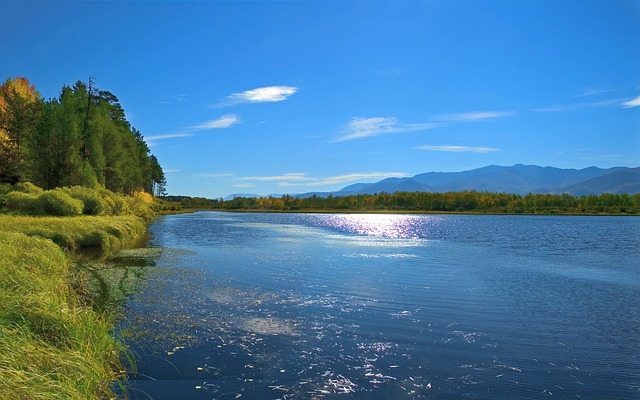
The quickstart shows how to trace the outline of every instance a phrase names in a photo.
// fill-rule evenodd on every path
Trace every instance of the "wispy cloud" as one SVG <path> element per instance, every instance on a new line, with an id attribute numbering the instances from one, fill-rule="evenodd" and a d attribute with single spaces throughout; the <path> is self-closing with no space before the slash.
<path id="1" fill-rule="evenodd" d="M 473 112 L 453 114 L 443 115 L 440 116 L 436 119 L 442 121 L 455 122 L 461 122 L 478 121 L 494 119 L 515 116 L 517 113 L 510 111 L 483 111 L 479 112 Z"/>
<path id="2" fill-rule="evenodd" d="M 534 109 L 531 111 L 540 112 L 554 112 L 575 111 L 587 109 L 606 107 L 618 106 L 623 105 L 624 99 L 616 98 L 618 99 L 613 99 L 595 102 L 585 102 L 572 104 L 568 104 L 558 105 Z"/>
<path id="3" fill-rule="evenodd" d="M 160 145 L 162 140 L 169 139 L 187 137 L 195 136 L 191 133 L 174 133 L 172 134 L 167 134 L 155 135 L 145 136 L 144 139 L 149 147 L 156 147 Z"/>
<path id="4" fill-rule="evenodd" d="M 198 125 L 189 127 L 184 130 L 190 131 L 200 131 L 204 130 L 228 128 L 239 122 L 238 116 L 234 114 L 226 114 L 219 118 L 212 120 L 206 121 Z M 164 134 L 147 136 L 146 135 L 145 140 L 150 147 L 154 147 L 160 145 L 160 141 L 167 139 L 190 137 L 195 136 L 195 133 L 185 132 L 183 133 Z"/>
<path id="5" fill-rule="evenodd" d="M 227 128 L 239 122 L 239 117 L 234 114 L 227 114 L 213 120 L 206 121 L 198 125 L 191 127 L 191 129 L 197 130 L 201 130 L 218 129 Z"/>
<path id="6" fill-rule="evenodd" d="M 298 87 L 286 86 L 269 86 L 267 87 L 262 87 L 240 92 L 234 93 L 228 96 L 221 102 L 211 107 L 225 107 L 247 103 L 263 103 L 283 101 L 298 91 Z"/>
<path id="7" fill-rule="evenodd" d="M 368 118 L 358 117 L 354 118 L 348 123 L 344 130 L 346 133 L 333 140 L 336 142 L 340 142 L 384 134 L 408 132 L 412 132 L 433 129 L 457 123 L 471 122 L 489 120 L 514 116 L 516 113 L 512 111 L 481 111 L 475 112 L 442 115 L 435 117 L 432 121 L 428 121 L 417 123 L 400 123 L 396 117 L 376 117 Z"/>
<path id="8" fill-rule="evenodd" d="M 288 173 L 283 175 L 273 176 L 257 176 L 238 178 L 238 180 L 256 181 L 279 182 L 294 182 L 309 181 L 313 181 L 316 179 L 306 177 L 304 173 Z"/>
<path id="9" fill-rule="evenodd" d="M 384 134 L 426 130 L 435 128 L 442 125 L 439 123 L 435 123 L 429 122 L 425 123 L 403 124 L 399 123 L 396 117 L 375 117 L 369 118 L 355 117 L 347 124 L 345 134 L 333 140 L 339 142 L 379 135 Z"/>
<path id="10" fill-rule="evenodd" d="M 614 91 L 611 89 L 593 89 L 571 96 L 572 98 L 585 97 L 596 96 L 601 94 L 608 93 Z"/>
<path id="11" fill-rule="evenodd" d="M 409 175 L 403 172 L 374 172 L 372 173 L 354 173 L 341 175 L 325 178 L 318 183 L 318 185 L 326 186 L 329 185 L 341 184 L 360 181 L 365 180 L 378 180 L 395 177 L 405 177 Z"/>
<path id="12" fill-rule="evenodd" d="M 640 96 L 639 96 L 634 99 L 627 101 L 624 102 L 620 105 L 624 108 L 629 108 L 636 107 L 640 106 Z"/>
<path id="13" fill-rule="evenodd" d="M 365 180 L 377 180 L 392 177 L 404 177 L 409 175 L 402 172 L 375 172 L 371 173 L 354 173 L 322 178 L 307 177 L 305 173 L 291 173 L 275 176 L 257 176 L 238 178 L 237 181 L 268 182 L 277 182 L 277 187 L 282 187 L 299 186 L 304 187 L 315 186 L 313 187 L 336 185 Z"/>
<path id="14" fill-rule="evenodd" d="M 146 136 L 144 137 L 145 141 L 156 141 L 164 139 L 176 138 L 185 137 L 190 137 L 195 135 L 191 133 L 175 133 L 173 134 L 168 134 L 156 135 Z"/>
<path id="15" fill-rule="evenodd" d="M 437 151 L 446 152 L 465 152 L 486 153 L 490 152 L 499 151 L 500 150 L 496 148 L 484 147 L 466 146 L 446 145 L 440 145 L 434 146 L 426 145 L 424 146 L 419 146 L 412 148 L 415 150 Z"/>

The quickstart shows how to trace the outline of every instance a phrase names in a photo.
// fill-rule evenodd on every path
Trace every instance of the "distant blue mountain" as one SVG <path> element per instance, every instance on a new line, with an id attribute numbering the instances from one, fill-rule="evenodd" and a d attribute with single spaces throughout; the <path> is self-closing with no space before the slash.
<path id="1" fill-rule="evenodd" d="M 529 193 L 541 194 L 546 193 L 566 193 L 579 196 L 591 194 L 612 193 L 618 194 L 625 193 L 633 194 L 640 193 L 640 167 L 636 168 L 619 167 L 604 169 L 593 167 L 582 169 L 565 169 L 517 164 L 513 166 L 491 166 L 460 172 L 429 172 L 405 178 L 389 178 L 373 183 L 360 183 L 351 185 L 331 194 L 335 196 L 360 194 L 391 193 L 400 191 L 415 192 L 423 191 L 427 192 L 478 191 L 514 193 L 523 195 Z"/>

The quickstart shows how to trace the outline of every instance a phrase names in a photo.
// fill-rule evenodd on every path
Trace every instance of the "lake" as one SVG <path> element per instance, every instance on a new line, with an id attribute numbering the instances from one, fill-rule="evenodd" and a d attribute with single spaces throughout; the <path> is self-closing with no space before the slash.
<path id="1" fill-rule="evenodd" d="M 290 398 L 413 399 L 640 399 L 640 217 L 508 216 L 363 214 L 288 214 L 201 212 L 162 217 L 151 225 L 148 247 L 159 248 L 142 286 L 129 299 L 118 331 L 131 347 L 138 370 L 130 371 L 126 389 L 131 399 L 286 399 Z"/>

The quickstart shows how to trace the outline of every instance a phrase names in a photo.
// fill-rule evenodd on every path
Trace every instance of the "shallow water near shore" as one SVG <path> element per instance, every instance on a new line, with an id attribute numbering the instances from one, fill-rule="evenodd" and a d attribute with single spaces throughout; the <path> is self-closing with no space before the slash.
<path id="1" fill-rule="evenodd" d="M 126 390 L 131 399 L 335 398 L 524 399 L 554 398 L 579 399 L 640 399 L 640 263 L 640 219 L 635 217 L 599 217 L 331 214 L 279 214 L 200 212 L 162 217 L 151 225 L 149 247 L 160 249 L 145 283 L 129 300 L 117 333 L 128 342 L 136 359 L 137 370 L 130 372 Z"/>

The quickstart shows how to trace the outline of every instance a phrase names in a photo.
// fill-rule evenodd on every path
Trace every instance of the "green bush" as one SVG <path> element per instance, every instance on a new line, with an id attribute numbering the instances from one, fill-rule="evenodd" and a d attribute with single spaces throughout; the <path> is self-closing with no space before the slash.
<path id="1" fill-rule="evenodd" d="M 0 196 L 4 195 L 12 191 L 13 191 L 13 189 L 12 185 L 5 183 L 0 183 Z"/>
<path id="2" fill-rule="evenodd" d="M 39 199 L 42 204 L 43 209 L 46 214 L 56 216 L 74 216 L 82 214 L 84 207 L 84 203 L 80 200 L 72 198 L 71 196 L 61 189 L 56 189 L 52 190 L 46 191 L 39 196 Z"/>
<path id="3" fill-rule="evenodd" d="M 38 195 L 42 193 L 43 193 L 43 189 L 37 186 L 30 182 L 18 182 L 20 183 L 16 183 L 13 187 L 13 191 L 25 193 Z"/>
<path id="4" fill-rule="evenodd" d="M 16 191 L 13 191 L 3 196 L 5 205 L 8 210 L 31 215 L 43 214 L 43 210 L 39 201 L 38 195 L 34 194 Z"/>
<path id="5" fill-rule="evenodd" d="M 75 187 L 64 188 L 65 192 L 69 194 L 70 196 L 83 202 L 84 206 L 82 213 L 85 215 L 105 215 L 108 208 L 108 204 L 100 195 L 96 190 L 78 186 L 73 186 Z"/>

